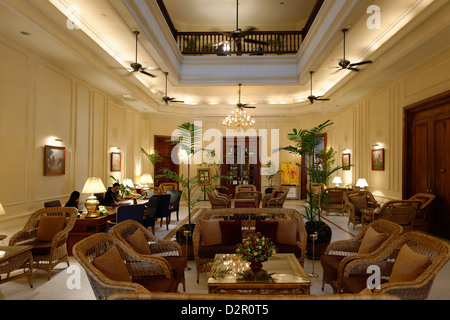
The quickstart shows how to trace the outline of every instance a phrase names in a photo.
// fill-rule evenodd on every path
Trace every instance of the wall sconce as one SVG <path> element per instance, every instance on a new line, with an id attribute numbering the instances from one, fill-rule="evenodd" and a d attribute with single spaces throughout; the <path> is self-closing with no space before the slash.
<path id="1" fill-rule="evenodd" d="M 47 145 L 56 146 L 62 146 L 62 145 L 64 141 L 65 140 L 55 137 L 49 137 L 47 141 Z"/>
<path id="2" fill-rule="evenodd" d="M 371 146 L 373 147 L 371 148 L 376 149 L 381 149 L 382 148 L 382 144 L 378 143 L 375 144 Z"/>

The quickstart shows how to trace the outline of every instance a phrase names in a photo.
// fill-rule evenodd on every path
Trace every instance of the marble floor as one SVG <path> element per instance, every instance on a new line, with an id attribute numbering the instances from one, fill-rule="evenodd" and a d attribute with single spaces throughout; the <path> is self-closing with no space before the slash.
<path id="1" fill-rule="evenodd" d="M 26 278 L 17 279 L 0 285 L 0 300 L 96 300 L 84 271 L 73 257 L 70 257 L 70 268 L 64 263 L 59 265 L 53 270 L 51 278 L 48 282 L 45 271 L 36 270 L 33 274 L 33 288 L 30 288 Z M 331 226 L 333 234 L 332 241 L 348 239 L 359 232 L 362 226 L 357 226 L 355 231 L 352 226 L 347 227 L 348 217 L 336 215 L 323 216 L 325 221 Z M 435 280 L 429 296 L 429 300 L 450 300 L 450 262 L 438 274 Z M 201 274 L 199 283 L 196 282 L 195 261 L 189 261 L 190 271 L 185 272 L 187 293 L 207 293 L 207 273 Z M 330 286 L 326 285 L 324 291 L 321 290 L 322 272 L 320 262 L 306 259 L 304 268 L 307 273 L 314 271 L 320 276 L 316 279 L 312 278 L 311 294 L 317 295 L 333 293 Z M 164 223 L 161 229 L 157 223 L 156 234 L 159 238 L 172 238 L 177 227 L 187 216 L 187 206 L 182 206 L 180 213 L 180 221 L 176 221 L 175 215 L 172 216 L 172 221 L 167 231 Z M 302 210 L 301 201 L 287 200 L 284 207 Z M 10 236 L 20 229 L 23 224 L 4 230 L 0 233 Z M 200 202 L 197 207 L 210 208 L 209 202 Z M 3 241 L 7 246 L 8 238 Z M 179 290 L 183 290 L 180 285 Z"/>

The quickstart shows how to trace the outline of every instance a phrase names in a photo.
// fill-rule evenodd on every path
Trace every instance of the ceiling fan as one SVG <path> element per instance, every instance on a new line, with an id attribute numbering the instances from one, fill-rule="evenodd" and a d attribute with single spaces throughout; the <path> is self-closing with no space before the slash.
<path id="1" fill-rule="evenodd" d="M 344 56 L 342 60 L 338 63 L 341 70 L 349 70 L 358 72 L 361 71 L 357 68 L 354 68 L 361 65 L 363 65 L 368 64 L 373 62 L 370 60 L 368 60 L 360 62 L 352 63 L 348 60 L 346 58 L 346 33 L 350 30 L 346 28 L 342 29 L 342 30 L 344 38 Z"/>
<path id="2" fill-rule="evenodd" d="M 257 107 L 253 106 L 249 106 L 246 104 L 241 103 L 241 90 L 242 84 L 237 85 L 239 86 L 239 103 L 237 105 L 238 108 L 241 109 L 241 110 L 245 108 L 254 109 Z"/>
<path id="3" fill-rule="evenodd" d="M 314 104 L 315 101 L 328 101 L 331 99 L 326 99 L 322 98 L 319 96 L 313 96 L 313 71 L 310 71 L 311 77 L 311 95 L 307 98 L 310 100 L 311 104 Z"/>
<path id="4" fill-rule="evenodd" d="M 134 31 L 134 33 L 136 37 L 136 57 L 135 62 L 130 65 L 131 69 L 130 71 L 133 72 L 138 72 L 142 73 L 151 77 L 156 77 L 156 76 L 146 71 L 147 69 L 148 68 L 144 68 L 137 60 L 138 60 L 138 39 L 139 31 Z M 157 70 L 155 69 L 151 68 L 153 69 L 151 70 Z"/>
<path id="5" fill-rule="evenodd" d="M 236 28 L 234 31 L 230 32 L 218 32 L 221 34 L 230 39 L 230 41 L 234 41 L 236 44 L 237 50 L 238 52 L 242 51 L 242 42 L 246 42 L 251 43 L 263 45 L 268 45 L 268 43 L 263 41 L 260 41 L 252 39 L 246 39 L 245 37 L 249 35 L 252 31 L 256 30 L 256 28 L 255 27 L 251 27 L 244 31 L 243 30 L 239 28 L 239 0 L 236 0 Z M 224 42 L 220 42 L 220 43 L 215 45 L 215 46 L 219 46 L 219 49 L 224 47 Z"/>
<path id="6" fill-rule="evenodd" d="M 166 77 L 165 92 L 165 96 L 161 99 L 168 105 L 170 103 L 184 103 L 184 101 L 180 101 L 174 100 L 177 98 L 174 98 L 168 97 L 167 89 L 168 85 L 168 72 L 164 72 L 164 73 Z"/>

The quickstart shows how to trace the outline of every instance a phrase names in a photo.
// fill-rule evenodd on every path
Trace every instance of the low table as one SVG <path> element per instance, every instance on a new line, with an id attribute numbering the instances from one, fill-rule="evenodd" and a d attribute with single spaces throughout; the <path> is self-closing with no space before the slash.
<path id="1" fill-rule="evenodd" d="M 378 208 L 368 208 L 366 209 L 361 209 L 361 221 L 363 226 L 365 226 L 375 221 L 376 220 L 375 217 L 380 211 L 380 209 Z"/>
<path id="2" fill-rule="evenodd" d="M 7 274 L 6 278 L 2 279 L 0 277 L 0 284 L 9 281 L 17 279 L 25 276 L 28 277 L 28 281 L 31 288 L 33 287 L 32 281 L 33 263 L 33 259 L 31 251 L 32 246 L 0 246 L 0 274 Z M 10 273 L 17 270 L 23 268 L 23 273 L 12 276 L 10 276 Z"/>
<path id="3" fill-rule="evenodd" d="M 237 208 L 256 208 L 256 204 L 254 199 L 235 199 L 234 202 L 234 207 Z"/>
<path id="4" fill-rule="evenodd" d="M 267 261 L 263 263 L 263 272 L 266 271 L 269 277 L 263 277 L 255 279 L 248 276 L 250 268 L 249 263 L 240 259 L 240 257 L 234 254 L 216 254 L 215 258 L 208 281 L 208 292 L 212 294 L 238 293 L 249 294 L 270 294 L 274 295 L 287 294 L 291 295 L 298 294 L 310 295 L 311 282 L 308 276 L 303 269 L 294 254 L 276 254 Z"/>

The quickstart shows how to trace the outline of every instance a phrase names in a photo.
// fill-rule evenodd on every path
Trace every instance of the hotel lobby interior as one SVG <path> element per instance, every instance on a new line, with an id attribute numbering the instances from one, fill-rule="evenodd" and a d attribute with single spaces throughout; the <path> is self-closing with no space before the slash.
<path id="1" fill-rule="evenodd" d="M 449 0 L 220 0 L 0 0 L 0 177 L 0 233 L 2 240 L 0 251 L 0 300 L 95 300 L 100 298 L 82 263 L 72 253 L 84 239 L 68 235 L 68 266 L 65 257 L 48 273 L 35 267 L 29 277 L 7 278 L 11 275 L 26 275 L 27 259 L 12 271 L 5 267 L 17 234 L 45 203 L 58 201 L 63 207 L 74 190 L 81 193 L 78 209 L 82 214 L 72 222 L 77 224 L 90 209 L 89 197 L 98 192 L 104 192 L 116 182 L 131 181 L 134 192 L 140 192 L 139 203 L 148 203 L 144 190 L 150 182 L 142 179 L 150 174 L 152 188 L 169 181 L 160 175 L 162 167 L 175 171 L 179 177 L 193 177 L 203 171 L 223 176 L 233 174 L 228 156 L 228 135 L 246 131 L 245 136 L 256 136 L 256 160 L 250 175 L 249 155 L 230 179 L 219 179 L 219 184 L 228 186 L 218 190 L 233 198 L 223 212 L 249 212 L 300 217 L 300 229 L 308 220 L 310 186 L 306 171 L 295 164 L 306 164 L 304 155 L 277 149 L 293 145 L 292 133 L 311 129 L 329 121 L 329 126 L 318 136 L 323 149 L 334 149 L 334 166 L 340 166 L 319 189 L 323 192 L 338 186 L 372 195 L 380 209 L 392 201 L 407 200 L 418 194 L 434 195 L 422 227 L 407 229 L 377 254 L 381 256 L 410 231 L 446 249 L 440 265 L 427 273 L 432 285 L 419 295 L 402 296 L 394 290 L 377 298 L 377 293 L 338 294 L 329 275 L 325 260 L 304 252 L 294 260 L 309 280 L 303 295 L 288 286 L 272 295 L 284 294 L 287 299 L 300 299 L 305 296 L 315 299 L 407 299 L 450 300 L 450 276 L 449 251 L 450 239 L 450 20 Z M 172 212 L 170 220 L 154 221 L 154 235 L 163 241 L 179 241 L 180 230 L 192 220 L 196 227 L 215 212 L 210 183 L 189 195 L 196 203 L 190 207 L 186 198 L 181 197 L 179 213 Z M 363 207 L 359 221 L 343 197 L 339 204 L 341 209 L 324 209 L 320 219 L 330 227 L 331 242 L 352 241 L 378 221 L 375 212 Z M 180 242 L 181 254 L 188 255 L 187 266 L 176 290 L 181 300 L 204 299 L 213 292 L 210 272 L 199 272 L 198 257 Z M 178 129 L 186 123 L 199 125 L 202 135 L 201 146 L 215 151 L 213 164 L 205 164 L 205 159 L 177 163 L 184 155 L 171 146 Z M 281 191 L 267 191 L 288 185 L 282 202 L 273 209 L 265 202 L 243 200 L 237 197 L 239 185 L 255 185 L 255 194 L 277 198 Z M 91 177 L 101 178 L 105 191 L 85 191 Z M 154 297 L 148 291 L 127 299 L 178 299 L 173 296 Z M 103 227 L 90 234 L 114 236 Z M 229 289 L 224 298 L 241 299 Z M 156 162 L 149 158 L 156 152 L 163 158 Z M 177 183 L 176 188 L 188 193 L 183 183 Z M 305 246 L 314 239 L 304 233 Z M 285 168 L 294 168 L 291 177 Z"/>

